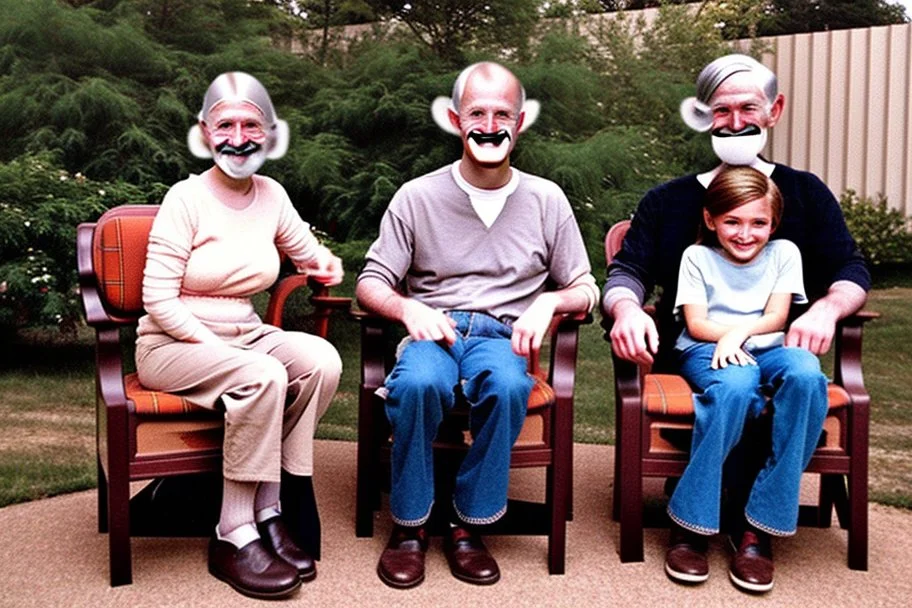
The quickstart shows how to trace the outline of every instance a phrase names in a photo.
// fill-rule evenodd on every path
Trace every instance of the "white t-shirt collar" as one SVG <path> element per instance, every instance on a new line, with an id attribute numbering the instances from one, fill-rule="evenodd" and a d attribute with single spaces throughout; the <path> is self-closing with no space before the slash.
<path id="1" fill-rule="evenodd" d="M 474 211 L 486 226 L 490 228 L 499 216 L 505 205 L 507 198 L 516 191 L 519 183 L 519 173 L 510 166 L 511 177 L 507 184 L 497 189 L 484 189 L 478 188 L 467 182 L 461 174 L 459 169 L 461 161 L 456 161 L 451 167 L 451 172 L 458 187 L 468 195 Z"/>

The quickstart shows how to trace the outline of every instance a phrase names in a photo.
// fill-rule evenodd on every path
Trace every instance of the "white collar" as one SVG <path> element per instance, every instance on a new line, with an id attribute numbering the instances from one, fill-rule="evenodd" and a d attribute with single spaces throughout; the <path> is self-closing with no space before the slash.
<path id="1" fill-rule="evenodd" d="M 725 166 L 724 163 L 707 172 L 697 175 L 698 180 L 704 188 L 708 188 L 710 184 L 713 180 L 723 168 Z M 771 176 L 775 168 L 775 164 L 767 162 L 759 157 L 758 156 L 750 166 L 769 177 Z"/>
<path id="2" fill-rule="evenodd" d="M 495 189 L 483 189 L 472 185 L 462 176 L 459 169 L 461 161 L 455 161 L 451 167 L 451 172 L 458 187 L 468 195 L 473 208 L 477 215 L 489 229 L 504 208 L 507 198 L 517 190 L 520 177 L 519 172 L 510 166 L 511 178 L 505 185 Z"/>

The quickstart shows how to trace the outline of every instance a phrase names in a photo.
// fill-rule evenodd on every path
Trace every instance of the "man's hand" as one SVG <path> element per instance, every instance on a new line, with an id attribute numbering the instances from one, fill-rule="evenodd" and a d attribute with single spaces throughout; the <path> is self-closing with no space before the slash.
<path id="1" fill-rule="evenodd" d="M 640 364 L 651 365 L 658 350 L 659 344 L 659 335 L 654 321 L 635 300 L 621 300 L 615 304 L 611 312 L 614 322 L 610 333 L 610 337 L 613 351 L 620 358 Z"/>
<path id="2" fill-rule="evenodd" d="M 548 329 L 554 316 L 558 301 L 555 293 L 543 293 L 537 297 L 530 307 L 514 322 L 511 341 L 512 350 L 516 354 L 527 358 L 540 349 L 544 336 Z"/>
<path id="3" fill-rule="evenodd" d="M 407 298 L 402 301 L 402 315 L 401 320 L 406 327 L 410 336 L 414 340 L 428 340 L 438 342 L 443 341 L 450 347 L 455 343 L 456 339 L 454 328 L 456 324 L 454 320 L 448 317 L 442 312 L 413 299 Z"/>
<path id="4" fill-rule="evenodd" d="M 812 308 L 796 319 L 791 325 L 786 335 L 785 342 L 786 346 L 798 347 L 803 348 L 816 355 L 824 354 L 829 350 L 835 333 L 836 318 L 823 307 L 817 308 Z"/>

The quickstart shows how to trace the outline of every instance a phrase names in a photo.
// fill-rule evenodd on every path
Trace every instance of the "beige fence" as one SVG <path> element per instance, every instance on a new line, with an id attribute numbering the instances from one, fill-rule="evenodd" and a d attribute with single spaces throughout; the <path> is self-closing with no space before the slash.
<path id="1" fill-rule="evenodd" d="M 863 195 L 885 194 L 891 207 L 912 215 L 912 103 L 909 96 L 912 79 L 912 24 L 774 37 L 767 40 L 773 49 L 762 60 L 779 76 L 780 90 L 787 96 L 784 117 L 771 132 L 767 153 L 772 160 L 814 172 L 838 195 L 850 188 Z"/>

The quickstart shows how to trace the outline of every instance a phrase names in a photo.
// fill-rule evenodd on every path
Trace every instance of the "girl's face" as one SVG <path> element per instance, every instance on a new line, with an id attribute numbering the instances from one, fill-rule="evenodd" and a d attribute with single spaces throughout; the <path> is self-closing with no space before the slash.
<path id="1" fill-rule="evenodd" d="M 731 210 L 713 218 L 704 208 L 704 220 L 708 229 L 715 232 L 726 257 L 735 264 L 746 264 L 754 260 L 769 240 L 773 230 L 773 222 L 771 206 L 767 198 L 760 198 Z"/>

